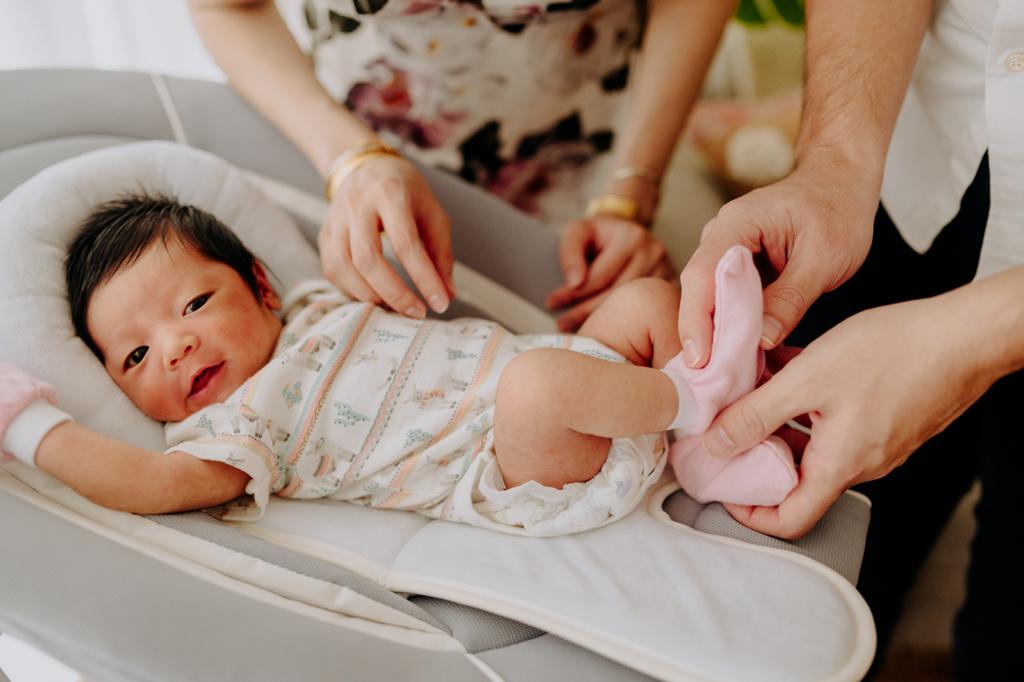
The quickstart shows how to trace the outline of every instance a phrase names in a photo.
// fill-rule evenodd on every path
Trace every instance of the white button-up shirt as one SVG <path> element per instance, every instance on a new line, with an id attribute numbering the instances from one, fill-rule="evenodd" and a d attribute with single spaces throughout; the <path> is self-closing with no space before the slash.
<path id="1" fill-rule="evenodd" d="M 919 252 L 926 251 L 940 231 L 958 212 L 961 198 L 974 177 L 983 154 L 988 150 L 991 180 L 991 206 L 979 264 L 978 278 L 1024 263 L 1024 0 L 938 0 L 909 90 L 897 123 L 888 157 L 881 201 L 908 243 Z"/>

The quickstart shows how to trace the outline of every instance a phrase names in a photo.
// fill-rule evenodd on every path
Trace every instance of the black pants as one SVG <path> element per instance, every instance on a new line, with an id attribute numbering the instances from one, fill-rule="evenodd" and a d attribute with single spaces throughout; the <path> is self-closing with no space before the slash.
<path id="1" fill-rule="evenodd" d="M 955 624 L 954 661 L 959 680 L 1024 679 L 1016 650 L 1024 633 L 1022 570 L 1011 562 L 1011 555 L 1024 548 L 1024 534 L 1015 502 L 1024 496 L 1017 488 L 1024 483 L 1024 451 L 1019 436 L 1024 419 L 1024 371 L 1005 377 L 943 432 L 924 444 L 905 464 L 886 477 L 857 487 L 872 500 L 872 518 L 858 587 L 873 611 L 879 638 L 877 661 L 882 661 L 905 596 L 927 554 L 957 504 L 976 478 L 981 478 L 982 498 L 976 509 L 977 532 L 973 541 L 966 599 Z M 927 253 L 919 255 L 905 243 L 881 206 L 876 216 L 872 247 L 863 267 L 846 284 L 817 301 L 787 343 L 803 346 L 849 316 L 868 308 L 935 295 L 970 282 L 975 274 L 989 208 L 989 178 L 987 155 L 963 198 L 959 213 L 943 230 Z"/>

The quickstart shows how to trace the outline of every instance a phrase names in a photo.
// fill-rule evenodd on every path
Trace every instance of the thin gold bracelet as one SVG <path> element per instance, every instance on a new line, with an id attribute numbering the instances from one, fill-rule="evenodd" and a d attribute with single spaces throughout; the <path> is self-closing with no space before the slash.
<path id="1" fill-rule="evenodd" d="M 646 180 L 656 187 L 660 186 L 661 176 L 649 167 L 634 165 L 628 165 L 614 169 L 610 175 L 613 179 L 625 179 L 633 177 L 641 178 Z"/>

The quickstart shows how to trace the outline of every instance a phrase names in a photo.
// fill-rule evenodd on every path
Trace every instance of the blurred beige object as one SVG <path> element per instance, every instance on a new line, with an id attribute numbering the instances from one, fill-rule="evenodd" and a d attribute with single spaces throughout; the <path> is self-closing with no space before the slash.
<path id="1" fill-rule="evenodd" d="M 725 143 L 724 164 L 725 171 L 730 178 L 741 184 L 753 187 L 763 186 L 781 179 L 792 171 L 794 163 L 794 153 L 792 141 L 778 127 L 764 124 L 747 124 L 735 130 Z"/>
<path id="2" fill-rule="evenodd" d="M 780 23 L 774 23 L 761 27 L 740 27 L 744 34 L 744 44 L 749 62 L 750 76 L 750 91 L 742 94 L 750 98 L 761 98 L 784 92 L 802 84 L 804 61 L 804 30 Z"/>
<path id="3" fill-rule="evenodd" d="M 704 97 L 694 108 L 686 134 L 687 138 L 730 198 L 784 177 L 793 167 L 793 149 L 799 126 L 800 94 L 803 72 L 804 35 L 802 30 L 780 22 L 752 27 L 733 21 L 727 28 L 721 45 L 705 82 Z"/>
<path id="4" fill-rule="evenodd" d="M 755 187 L 783 178 L 792 168 L 794 159 L 794 146 L 799 126 L 801 89 L 795 88 L 754 102 L 725 99 L 702 100 L 694 108 L 686 134 L 688 140 L 705 161 L 709 169 L 730 197 L 738 196 Z"/>
<path id="5" fill-rule="evenodd" d="M 652 227 L 653 234 L 664 244 L 674 267 L 679 271 L 697 248 L 703 226 L 716 215 L 723 202 L 722 193 L 700 155 L 684 140 L 677 146 L 662 181 L 660 202 Z"/>
<path id="6" fill-rule="evenodd" d="M 744 25 L 734 21 L 727 26 L 719 49 L 706 77 L 703 94 L 710 99 L 730 98 L 748 102 L 783 92 L 801 86 L 803 77 L 804 35 L 802 30 L 782 23 L 776 23 L 756 27 Z"/>

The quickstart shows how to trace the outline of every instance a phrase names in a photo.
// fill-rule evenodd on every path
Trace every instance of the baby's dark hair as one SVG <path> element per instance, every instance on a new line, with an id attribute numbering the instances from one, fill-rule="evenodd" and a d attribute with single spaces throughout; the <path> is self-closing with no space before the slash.
<path id="1" fill-rule="evenodd" d="M 65 273 L 72 320 L 76 333 L 101 361 L 102 354 L 88 331 L 86 317 L 91 298 L 96 289 L 120 271 L 135 262 L 144 251 L 159 238 L 165 245 L 170 238 L 178 239 L 183 245 L 209 259 L 224 263 L 236 271 L 259 299 L 260 290 L 254 271 L 255 257 L 229 228 L 208 212 L 160 195 L 132 194 L 99 205 L 81 225 L 69 248 L 65 264 Z"/>

